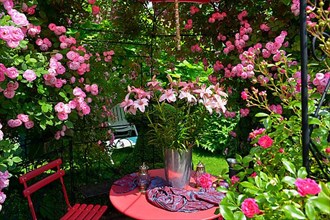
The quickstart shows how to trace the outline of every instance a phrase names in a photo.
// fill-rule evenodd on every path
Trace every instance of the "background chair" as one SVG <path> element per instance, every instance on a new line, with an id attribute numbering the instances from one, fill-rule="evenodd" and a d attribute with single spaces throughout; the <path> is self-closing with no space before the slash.
<path id="1" fill-rule="evenodd" d="M 45 186 L 53 182 L 58 179 L 60 180 L 62 187 L 63 194 L 68 210 L 68 212 L 60 220 L 86 220 L 90 219 L 95 220 L 100 219 L 107 209 L 107 206 L 103 205 L 104 206 L 98 205 L 76 204 L 71 207 L 68 197 L 65 185 L 64 184 L 63 176 L 65 175 L 65 171 L 60 168 L 62 161 L 60 158 L 49 163 L 38 168 L 23 175 L 19 179 L 20 183 L 24 185 L 23 195 L 27 198 L 29 207 L 32 215 L 33 220 L 36 220 L 37 218 L 31 197 L 32 194 L 40 189 Z M 56 168 L 55 172 L 40 180 L 28 186 L 27 182 L 32 179 L 33 179 L 42 174 L 53 169 Z M 53 216 L 48 216 L 51 218 Z"/>
<path id="2" fill-rule="evenodd" d="M 131 123 L 128 122 L 125 117 L 125 113 L 123 109 L 123 107 L 122 109 L 118 103 L 116 106 L 112 108 L 112 111 L 115 117 L 115 119 L 109 122 L 109 126 L 113 131 L 115 138 L 113 142 L 109 141 L 106 141 L 105 144 L 106 149 L 109 156 L 112 164 L 114 164 L 112 157 L 113 152 L 115 149 L 119 149 L 129 147 L 135 147 L 137 140 L 138 136 L 138 132 L 135 125 Z"/>

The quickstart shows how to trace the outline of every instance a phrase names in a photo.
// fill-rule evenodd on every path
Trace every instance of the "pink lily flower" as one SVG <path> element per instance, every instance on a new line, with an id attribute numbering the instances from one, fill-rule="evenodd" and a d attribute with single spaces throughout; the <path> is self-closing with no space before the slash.
<path id="1" fill-rule="evenodd" d="M 173 89 L 167 89 L 169 90 L 164 90 L 164 92 L 161 96 L 159 100 L 160 102 L 164 102 L 162 101 L 167 100 L 169 103 L 177 101 L 176 100 L 175 91 L 174 93 Z"/>

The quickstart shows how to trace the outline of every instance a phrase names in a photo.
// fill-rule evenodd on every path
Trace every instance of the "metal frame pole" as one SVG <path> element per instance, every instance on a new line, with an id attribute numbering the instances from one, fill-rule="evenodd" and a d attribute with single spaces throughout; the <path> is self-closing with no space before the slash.
<path id="1" fill-rule="evenodd" d="M 301 77 L 302 83 L 301 88 L 302 110 L 302 147 L 302 151 L 303 165 L 306 169 L 308 173 L 310 173 L 309 162 L 309 148 L 310 140 L 308 120 L 308 94 L 307 75 L 308 71 L 307 66 L 308 61 L 307 34 L 306 14 L 307 0 L 300 0 L 300 38 L 301 60 Z"/>

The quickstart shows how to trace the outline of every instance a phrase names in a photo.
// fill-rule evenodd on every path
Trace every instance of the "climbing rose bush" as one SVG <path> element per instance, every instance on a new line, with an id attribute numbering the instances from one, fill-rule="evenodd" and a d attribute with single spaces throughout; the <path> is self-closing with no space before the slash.
<path id="1" fill-rule="evenodd" d="M 39 20 L 35 16 L 35 5 L 29 7 L 25 4 L 22 9 L 11 0 L 1 0 L 0 5 L 2 13 L 0 17 L 0 46 L 2 57 L 0 64 L 0 100 L 1 106 L 0 121 L 3 125 L 22 133 L 26 129 L 35 129 L 36 132 L 48 129 L 53 130 L 64 126 L 68 129 L 72 129 L 76 121 L 92 113 L 95 107 L 99 112 L 98 103 L 103 101 L 99 98 L 101 89 L 95 81 L 94 76 L 90 74 L 90 58 L 92 54 L 88 52 L 84 46 L 80 45 L 74 37 L 68 35 L 66 27 L 52 23 L 40 26 L 32 23 Z M 66 133 L 57 131 L 55 136 L 57 140 Z"/>
<path id="2" fill-rule="evenodd" d="M 327 207 L 330 202 L 330 183 L 316 177 L 317 181 L 311 178 L 312 175 L 323 176 L 318 173 L 313 173 L 309 178 L 306 169 L 302 167 L 301 118 L 302 113 L 301 104 L 301 75 L 299 64 L 294 58 L 290 57 L 283 47 L 287 34 L 284 30 L 275 40 L 263 44 L 259 43 L 250 47 L 239 56 L 240 64 L 233 66 L 232 71 L 243 79 L 252 83 L 241 92 L 241 98 L 252 112 L 257 112 L 254 116 L 260 121 L 259 126 L 248 135 L 252 147 L 248 155 L 244 157 L 236 155 L 237 163 L 234 168 L 238 172 L 234 178 L 240 180 L 234 183 L 228 191 L 224 189 L 227 193 L 226 197 L 220 202 L 220 212 L 225 219 L 244 219 L 248 218 L 259 219 L 277 218 L 282 219 L 322 219 L 329 218 L 330 212 Z M 329 80 L 327 64 L 325 60 L 325 63 L 310 69 L 308 77 L 308 92 L 309 100 L 308 105 L 309 123 L 314 127 L 310 138 L 313 143 L 313 152 L 317 151 L 320 159 L 317 164 L 314 157 L 310 156 L 310 162 L 311 170 L 321 169 L 328 174 L 329 168 L 329 161 L 327 155 L 330 113 L 326 108 L 321 107 L 321 114 L 317 117 L 313 117 L 317 105 Z M 257 215 L 247 212 L 248 208 L 243 208 L 243 204 L 246 199 L 253 199 L 260 210 Z M 292 8 L 295 13 L 299 7 L 299 1 L 294 1 Z M 251 201 L 251 207 L 257 207 Z M 324 9 L 314 11 L 323 12 Z M 322 20 L 324 16 L 317 17 Z M 323 166 L 318 167 L 320 162 Z"/>

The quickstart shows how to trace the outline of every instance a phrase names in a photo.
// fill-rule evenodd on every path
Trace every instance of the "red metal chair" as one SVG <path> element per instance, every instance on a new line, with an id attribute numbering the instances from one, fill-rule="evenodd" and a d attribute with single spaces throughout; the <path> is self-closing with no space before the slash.
<path id="1" fill-rule="evenodd" d="M 65 171 L 60 168 L 62 161 L 61 159 L 58 159 L 27 173 L 19 178 L 20 183 L 24 185 L 24 189 L 23 194 L 28 199 L 28 203 L 33 219 L 33 220 L 37 219 L 33 204 L 31 199 L 31 195 L 38 190 L 50 183 L 58 179 L 61 181 L 64 198 L 68 208 L 68 212 L 60 220 L 90 220 L 88 219 L 95 220 L 100 219 L 107 209 L 107 206 L 79 204 L 75 204 L 74 206 L 71 206 L 68 197 L 65 185 L 64 184 L 63 176 L 65 175 Z M 53 169 L 53 168 L 57 168 L 56 172 L 37 182 L 29 186 L 28 186 L 26 182 L 38 176 L 46 171 Z"/>

